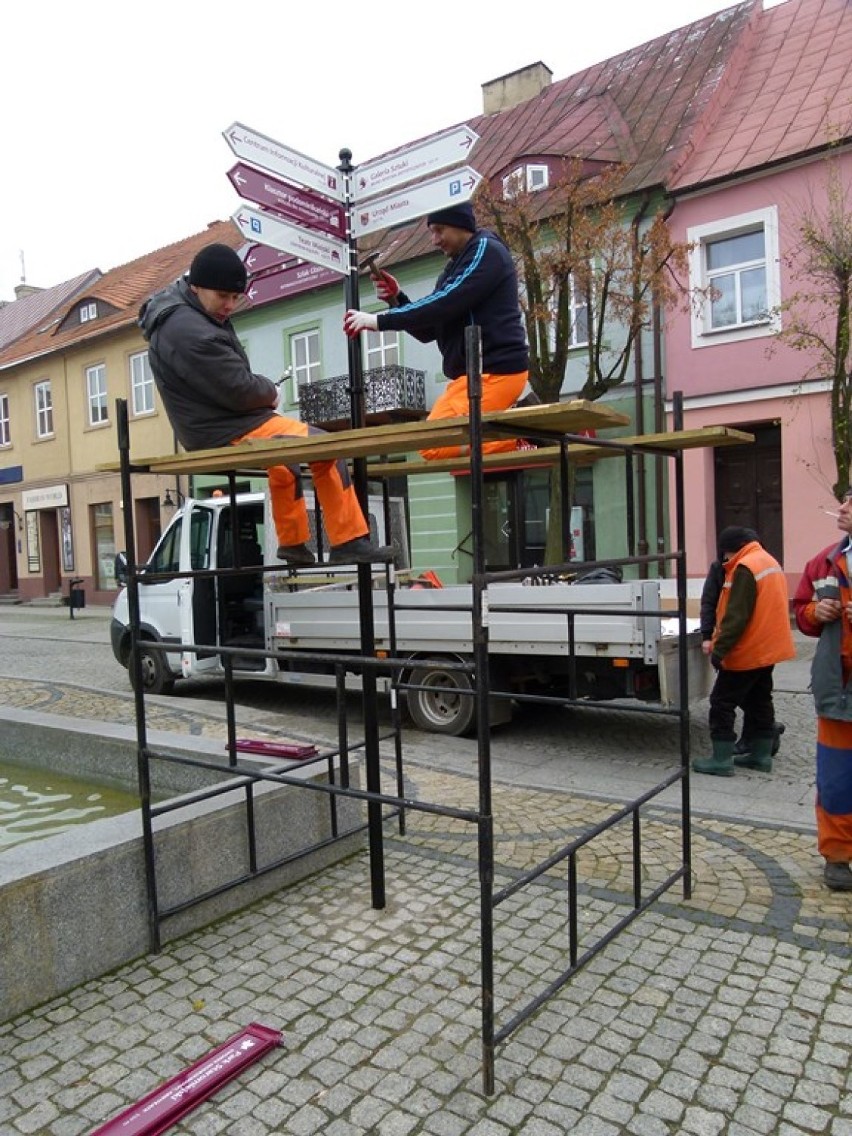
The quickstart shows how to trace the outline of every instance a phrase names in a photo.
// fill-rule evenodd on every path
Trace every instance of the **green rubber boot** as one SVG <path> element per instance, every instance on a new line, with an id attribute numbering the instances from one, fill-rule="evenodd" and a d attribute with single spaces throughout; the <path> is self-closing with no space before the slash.
<path id="1" fill-rule="evenodd" d="M 692 763 L 692 768 L 695 772 L 719 776 L 733 776 L 735 772 L 734 765 L 734 740 L 712 739 L 712 756 L 707 758 L 697 758 Z"/>
<path id="2" fill-rule="evenodd" d="M 774 740 L 774 736 L 769 738 L 763 737 L 752 738 L 750 752 L 734 756 L 734 764 L 739 767 L 753 769 L 768 773 L 772 771 L 773 765 L 772 753 Z"/>

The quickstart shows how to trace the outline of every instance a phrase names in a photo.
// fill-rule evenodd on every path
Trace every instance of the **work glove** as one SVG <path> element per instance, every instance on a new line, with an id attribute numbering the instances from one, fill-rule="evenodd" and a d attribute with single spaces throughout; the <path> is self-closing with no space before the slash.
<path id="1" fill-rule="evenodd" d="M 348 337 L 353 338 L 363 331 L 377 331 L 377 315 L 352 309 L 346 312 L 343 325 L 345 333 Z"/>
<path id="2" fill-rule="evenodd" d="M 398 282 L 394 276 L 383 270 L 377 270 L 377 274 L 373 277 L 376 293 L 379 299 L 390 304 L 398 295 L 400 291 L 400 287 Z"/>

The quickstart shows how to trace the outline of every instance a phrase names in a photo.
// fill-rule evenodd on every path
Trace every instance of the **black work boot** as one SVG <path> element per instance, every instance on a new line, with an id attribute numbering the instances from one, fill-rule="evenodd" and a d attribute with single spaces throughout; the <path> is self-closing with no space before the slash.
<path id="1" fill-rule="evenodd" d="M 366 536 L 362 536 L 331 547 L 329 557 L 329 563 L 357 564 L 366 563 L 379 563 L 391 561 L 394 555 L 394 550 L 392 546 L 377 546 Z"/>
<path id="2" fill-rule="evenodd" d="M 824 873 L 824 880 L 827 887 L 831 890 L 852 892 L 852 873 L 849 863 L 843 862 L 826 862 Z"/>
<path id="3" fill-rule="evenodd" d="M 316 559 L 312 551 L 308 548 L 306 544 L 291 546 L 279 546 L 276 555 L 278 559 L 286 561 L 292 567 L 309 567 L 315 565 Z"/>

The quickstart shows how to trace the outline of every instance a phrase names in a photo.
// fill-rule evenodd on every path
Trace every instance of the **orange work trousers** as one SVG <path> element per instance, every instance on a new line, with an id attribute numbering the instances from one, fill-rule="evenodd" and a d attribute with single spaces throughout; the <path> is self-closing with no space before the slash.
<path id="1" fill-rule="evenodd" d="M 482 412 L 505 410 L 513 405 L 522 392 L 527 382 L 528 371 L 511 374 L 497 374 L 483 373 L 482 378 L 482 395 L 481 408 Z M 426 421 L 455 417 L 466 417 L 469 413 L 468 382 L 466 374 L 449 381 L 445 389 L 435 402 Z M 464 450 L 460 445 L 421 450 L 420 454 L 426 461 L 460 456 Z M 491 453 L 513 451 L 517 448 L 517 441 L 512 439 L 485 442 L 482 447 L 483 453 Z"/>
<path id="2" fill-rule="evenodd" d="M 335 546 L 368 534 L 369 531 L 345 462 L 330 460 L 310 463 L 310 469 L 330 543 Z M 291 546 L 307 543 L 310 532 L 299 466 L 273 466 L 267 470 L 273 518 L 279 545 Z M 268 438 L 304 437 L 324 432 L 298 420 L 276 414 L 253 430 L 234 440 L 232 445 L 249 439 Z"/>

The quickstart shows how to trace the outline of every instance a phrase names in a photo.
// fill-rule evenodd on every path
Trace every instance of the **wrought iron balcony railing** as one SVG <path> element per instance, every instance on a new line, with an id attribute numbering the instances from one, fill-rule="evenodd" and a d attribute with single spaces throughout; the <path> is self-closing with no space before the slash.
<path id="1" fill-rule="evenodd" d="M 376 424 L 425 417 L 425 372 L 396 365 L 391 365 L 364 371 L 365 411 L 368 423 Z M 310 424 L 324 427 L 349 425 L 351 415 L 351 407 L 348 375 L 344 375 L 298 385 L 301 420 Z"/>

